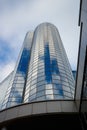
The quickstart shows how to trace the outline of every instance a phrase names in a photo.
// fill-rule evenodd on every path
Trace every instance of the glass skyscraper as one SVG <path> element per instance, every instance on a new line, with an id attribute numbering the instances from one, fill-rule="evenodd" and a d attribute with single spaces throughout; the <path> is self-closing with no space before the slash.
<path id="1" fill-rule="evenodd" d="M 58 31 L 56 27 L 53 24 L 49 23 L 43 23 L 36 27 L 36 28 L 34 32 L 28 32 L 26 35 L 18 60 L 8 87 L 5 97 L 2 104 L 2 109 L 4 109 L 13 106 L 23 103 L 30 102 L 42 101 L 47 100 L 74 100 L 75 83 L 71 68 L 64 48 Z"/>

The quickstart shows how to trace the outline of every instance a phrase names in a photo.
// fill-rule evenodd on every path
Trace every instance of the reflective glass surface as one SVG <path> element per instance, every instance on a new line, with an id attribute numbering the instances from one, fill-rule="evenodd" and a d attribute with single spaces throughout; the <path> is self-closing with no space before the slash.
<path id="1" fill-rule="evenodd" d="M 43 23 L 36 28 L 33 39 L 32 49 L 30 62 L 28 70 L 28 73 L 26 87 L 24 98 L 24 102 L 38 101 L 43 100 L 68 99 L 73 99 L 74 95 L 74 80 L 71 68 L 67 57 L 63 46 L 59 35 L 58 31 L 54 25 L 47 23 Z M 32 96 L 31 97 L 32 90 L 33 92 Z"/>
<path id="2" fill-rule="evenodd" d="M 2 109 L 5 108 L 13 106 L 24 102 L 24 103 L 28 102 L 46 100 L 54 100 L 59 99 L 57 100 L 63 99 L 65 100 L 70 99 L 70 100 L 74 98 L 75 82 L 69 62 L 64 48 L 58 31 L 56 27 L 53 25 L 49 23 L 42 23 L 35 29 L 34 34 L 32 33 L 27 33 L 26 37 L 25 38 L 24 43 L 17 62 L 12 79 L 7 90 L 5 98 L 2 105 Z"/>
<path id="3" fill-rule="evenodd" d="M 15 105 L 19 104 L 23 102 L 23 95 L 25 87 L 25 82 L 27 74 L 28 64 L 30 60 L 31 43 L 30 39 L 31 35 L 29 34 L 27 34 L 26 39 L 24 41 L 24 46 L 22 47 L 22 51 L 19 53 L 21 53 L 19 57 L 20 57 L 17 66 L 16 64 L 16 68 L 15 68 L 12 81 L 11 81 L 9 86 L 7 90 L 7 92 L 2 105 L 2 109 L 13 106 L 14 105 Z"/>
<path id="4" fill-rule="evenodd" d="M 3 101 L 7 94 L 6 92 L 9 86 L 9 82 L 10 82 L 13 74 L 13 70 L 0 84 L 0 111 L 2 108 Z"/>

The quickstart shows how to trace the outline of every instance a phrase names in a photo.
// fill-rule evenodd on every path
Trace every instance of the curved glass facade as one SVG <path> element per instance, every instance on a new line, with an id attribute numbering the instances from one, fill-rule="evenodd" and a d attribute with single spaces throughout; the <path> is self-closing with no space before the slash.
<path id="1" fill-rule="evenodd" d="M 12 106 L 17 105 L 23 102 L 23 98 L 25 86 L 27 74 L 28 65 L 30 60 L 30 56 L 31 46 L 32 41 L 33 33 L 29 32 L 29 34 L 28 32 L 25 38 L 24 43 L 19 56 L 16 66 L 14 71 L 13 76 L 9 84 L 9 86 L 6 93 L 4 100 L 2 104 L 2 109 L 7 108 Z"/>
<path id="2" fill-rule="evenodd" d="M 30 63 L 29 64 L 27 80 L 25 93 L 24 98 L 24 102 L 38 101 L 43 100 L 68 99 L 73 99 L 74 95 L 74 82 L 75 82 L 73 77 L 71 68 L 69 63 L 60 37 L 57 28 L 53 25 L 49 23 L 41 23 L 35 30 L 33 40 L 31 55 Z"/>
<path id="3" fill-rule="evenodd" d="M 13 73 L 13 70 L 0 84 L 0 111 L 1 109 L 4 98 L 6 94 L 7 88 L 8 90 L 9 83 L 12 77 Z"/>
<path id="4" fill-rule="evenodd" d="M 47 100 L 69 100 L 74 99 L 75 82 L 69 62 L 64 48 L 58 31 L 56 27 L 52 24 L 48 23 L 42 23 L 35 29 L 34 33 L 32 33 L 28 32 L 25 38 L 24 43 L 19 56 L 16 66 L 7 90 L 6 93 L 4 100 L 2 104 L 2 109 L 3 109 L 16 105 L 23 103 L 36 101 Z"/>

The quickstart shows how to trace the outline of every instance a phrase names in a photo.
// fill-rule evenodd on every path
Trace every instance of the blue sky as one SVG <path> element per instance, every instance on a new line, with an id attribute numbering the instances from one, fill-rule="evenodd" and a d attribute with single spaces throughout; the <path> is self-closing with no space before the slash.
<path id="1" fill-rule="evenodd" d="M 0 0 L 0 81 L 1 81 L 14 69 L 16 61 L 17 61 L 18 55 L 20 51 L 20 49 L 23 43 L 25 35 L 26 35 L 27 31 L 31 31 L 34 30 L 37 25 L 43 22 L 49 22 L 55 25 L 58 29 L 64 46 L 70 63 L 73 70 L 77 68 L 78 44 L 79 46 L 79 30 L 80 30 L 78 25 L 79 11 L 79 0 Z"/>

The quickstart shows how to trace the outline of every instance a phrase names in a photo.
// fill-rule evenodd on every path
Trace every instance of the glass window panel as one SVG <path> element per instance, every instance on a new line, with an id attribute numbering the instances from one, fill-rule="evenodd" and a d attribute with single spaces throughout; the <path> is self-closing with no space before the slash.
<path id="1" fill-rule="evenodd" d="M 36 69 L 31 72 L 33 73 L 39 73 L 37 71 L 39 70 L 37 69 Z"/>
<path id="2" fill-rule="evenodd" d="M 66 74 L 65 70 L 61 70 L 60 68 L 60 73 Z"/>
<path id="3" fill-rule="evenodd" d="M 13 82 L 14 83 L 21 83 L 19 84 L 26 82 L 24 80 L 20 80 L 22 81 L 18 80 Z"/>
<path id="4" fill-rule="evenodd" d="M 68 79 L 64 77 L 62 77 L 62 81 L 68 82 Z"/>
<path id="5" fill-rule="evenodd" d="M 39 77 L 38 77 L 37 81 L 39 82 L 40 81 L 45 80 L 45 77 L 43 76 Z"/>
<path id="6" fill-rule="evenodd" d="M 16 80 L 24 80 L 26 79 L 22 76 L 20 77 L 14 77 L 18 79 Z"/>
<path id="7" fill-rule="evenodd" d="M 39 66 L 38 69 L 44 69 L 44 66 Z"/>
<path id="8" fill-rule="evenodd" d="M 8 102 L 6 105 L 6 107 L 11 107 L 11 102 Z M 14 101 L 12 104 L 13 105 L 15 105 Z"/>
<path id="9" fill-rule="evenodd" d="M 38 66 L 34 66 L 32 70 L 37 70 Z"/>
<path id="10" fill-rule="evenodd" d="M 32 73 L 36 72 L 37 70 L 38 72 L 38 68 L 35 68 L 34 70 L 34 67 Z"/>
<path id="11" fill-rule="evenodd" d="M 72 97 L 72 94 L 68 92 L 64 91 L 63 90 L 64 95 L 70 97 Z"/>
<path id="12" fill-rule="evenodd" d="M 53 83 L 57 84 L 61 84 L 61 81 L 59 80 L 54 80 L 53 78 Z"/>
<path id="13" fill-rule="evenodd" d="M 31 80 L 28 80 L 26 86 L 30 86 Z"/>
<path id="14" fill-rule="evenodd" d="M 35 88 L 30 91 L 30 95 L 32 95 L 36 93 L 36 88 Z"/>
<path id="15" fill-rule="evenodd" d="M 46 89 L 52 89 L 52 84 L 46 84 Z"/>
<path id="16" fill-rule="evenodd" d="M 75 92 L 75 91 L 71 90 L 72 94 L 73 96 Z"/>
<path id="17" fill-rule="evenodd" d="M 38 68 L 44 68 L 44 63 L 43 65 L 39 64 Z"/>
<path id="18" fill-rule="evenodd" d="M 7 96 L 10 92 L 12 90 L 10 89 L 9 89 L 6 93 Z"/>
<path id="19" fill-rule="evenodd" d="M 45 95 L 45 92 L 43 91 L 39 91 L 41 92 L 37 92 L 36 95 L 38 97 Z"/>
<path id="20" fill-rule="evenodd" d="M 54 89 L 53 93 L 54 91 L 54 94 L 62 95 L 63 97 L 63 90 L 62 89 L 58 90 L 59 89 Z"/>
<path id="21" fill-rule="evenodd" d="M 37 97 L 37 101 L 45 100 L 46 99 L 45 96 L 40 96 L 42 97 Z"/>
<path id="22" fill-rule="evenodd" d="M 29 93 L 24 95 L 26 96 L 24 97 L 25 99 L 29 98 Z"/>
<path id="23" fill-rule="evenodd" d="M 53 94 L 53 90 L 46 90 L 46 94 Z"/>
<path id="24" fill-rule="evenodd" d="M 69 86 L 69 83 L 64 81 L 62 81 L 62 85 L 63 84 L 67 86 Z"/>
<path id="25" fill-rule="evenodd" d="M 60 76 L 58 75 L 54 75 L 53 74 L 52 79 L 56 79 L 60 80 Z"/>
<path id="26" fill-rule="evenodd" d="M 38 73 L 38 77 L 42 76 L 46 77 L 44 75 L 44 72 L 40 73 Z"/>
<path id="27" fill-rule="evenodd" d="M 44 62 L 40 63 L 42 62 L 38 63 L 38 66 L 44 66 Z"/>
<path id="28" fill-rule="evenodd" d="M 32 63 L 32 67 L 38 66 L 38 60 L 33 62 Z"/>
<path id="29" fill-rule="evenodd" d="M 30 88 L 26 90 L 25 95 L 29 94 L 27 95 L 29 95 Z"/>
<path id="30" fill-rule="evenodd" d="M 45 75 L 46 73 L 45 78 L 47 84 L 53 83 L 52 82 L 52 77 L 50 72 L 45 71 Z"/>
<path id="31" fill-rule="evenodd" d="M 64 100 L 72 100 L 72 97 L 70 97 L 64 96 Z"/>
<path id="32" fill-rule="evenodd" d="M 45 89 L 45 85 L 43 85 L 38 87 L 37 88 L 37 92 Z"/>
<path id="33" fill-rule="evenodd" d="M 46 99 L 49 100 L 54 99 L 53 95 L 46 95 Z"/>
<path id="34" fill-rule="evenodd" d="M 33 74 L 32 72 L 32 77 L 38 74 L 36 73 L 38 72 L 34 72 Z"/>
<path id="35" fill-rule="evenodd" d="M 67 87 L 63 85 L 62 87 L 64 88 L 62 89 L 68 92 L 72 92 L 71 91 L 70 87 Z"/>
<path id="36" fill-rule="evenodd" d="M 38 55 L 34 55 L 33 60 L 36 59 L 38 59 Z"/>
<path id="37" fill-rule="evenodd" d="M 37 87 L 37 84 L 33 84 L 31 87 L 31 89 L 33 89 Z"/>
<path id="38" fill-rule="evenodd" d="M 24 86 L 24 84 L 16 84 L 15 87 L 19 88 L 23 88 Z"/>
<path id="39" fill-rule="evenodd" d="M 43 66 L 44 66 L 44 61 L 40 62 L 38 62 L 38 67 Z"/>
<path id="40" fill-rule="evenodd" d="M 64 99 L 64 96 L 60 95 L 54 95 L 54 99 L 60 99 L 58 100 L 63 99 Z"/>
<path id="41" fill-rule="evenodd" d="M 35 80 L 32 80 L 31 85 L 32 87 L 32 85 L 37 83 L 37 79 L 33 79 Z"/>
<path id="42" fill-rule="evenodd" d="M 39 68 L 38 73 L 40 73 L 44 72 L 44 69 L 40 69 Z"/>
<path id="43" fill-rule="evenodd" d="M 32 74 L 32 80 L 37 79 L 37 75 L 35 75 L 33 76 Z"/>
<path id="44" fill-rule="evenodd" d="M 21 97 L 22 96 L 22 92 L 20 91 L 14 91 L 12 95 L 12 96 L 17 97 Z"/>
<path id="45" fill-rule="evenodd" d="M 33 63 L 33 61 L 30 66 L 32 67 L 30 68 L 37 66 L 38 66 L 38 62 Z"/>
<path id="46" fill-rule="evenodd" d="M 33 102 L 36 97 L 36 94 L 34 94 L 28 98 L 30 99 L 28 100 L 32 101 L 33 99 Z"/>
<path id="47" fill-rule="evenodd" d="M 22 93 L 23 89 L 24 88 L 15 88 L 14 91 L 19 91 L 17 92 L 21 91 Z"/>
<path id="48" fill-rule="evenodd" d="M 28 102 L 28 98 L 23 101 L 26 103 Z"/>
<path id="49" fill-rule="evenodd" d="M 62 84 L 53 84 L 53 88 L 56 89 L 63 89 Z"/>
<path id="50" fill-rule="evenodd" d="M 9 97 L 12 97 L 13 96 L 13 92 L 10 92 L 9 95 Z"/>
<path id="51" fill-rule="evenodd" d="M 38 56 L 34 56 L 33 59 L 33 61 L 38 61 Z"/>
<path id="52" fill-rule="evenodd" d="M 45 81 L 40 81 L 42 82 L 38 82 L 37 85 L 38 86 L 44 85 L 45 83 Z"/>
<path id="53" fill-rule="evenodd" d="M 23 102 L 22 101 L 22 98 L 9 98 L 9 101 L 11 101 L 14 102 L 12 101 L 19 103 Z"/>

